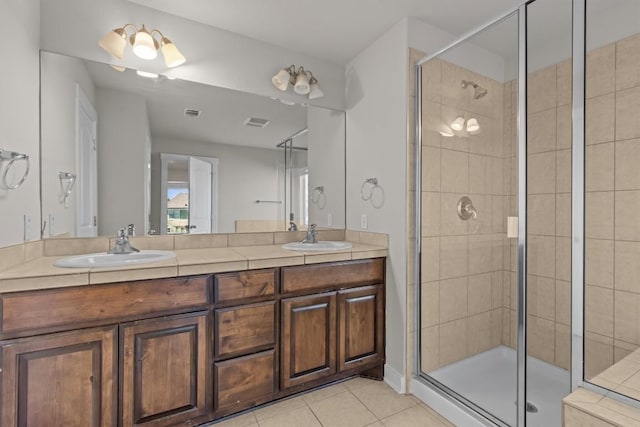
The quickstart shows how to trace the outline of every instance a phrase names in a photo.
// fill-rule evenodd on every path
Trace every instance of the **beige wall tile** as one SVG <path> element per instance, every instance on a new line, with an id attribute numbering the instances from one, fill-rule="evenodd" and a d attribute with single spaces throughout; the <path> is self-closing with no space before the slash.
<path id="1" fill-rule="evenodd" d="M 441 223 L 440 219 L 441 203 L 441 197 L 440 193 L 432 192 L 422 192 L 422 236 L 439 236 L 441 232 Z"/>
<path id="2" fill-rule="evenodd" d="M 492 244 L 492 239 L 491 235 L 469 235 L 468 247 L 469 253 L 468 257 L 469 269 L 469 274 L 475 274 L 486 273 L 490 271 L 492 262 L 491 256 Z"/>
<path id="3" fill-rule="evenodd" d="M 470 138 L 466 136 L 456 136 L 449 137 L 441 136 L 441 147 L 445 149 L 465 152 L 469 152 L 469 144 Z M 444 127 L 447 131 L 451 131 L 450 124 L 458 117 L 465 117 L 466 111 L 456 107 L 450 107 L 442 104 L 441 111 L 441 120 L 439 123 L 439 127 Z"/>
<path id="4" fill-rule="evenodd" d="M 530 315 L 550 320 L 555 320 L 555 297 L 556 293 L 555 286 L 555 279 L 541 277 L 530 275 L 528 275 L 527 282 L 527 313 Z"/>
<path id="5" fill-rule="evenodd" d="M 614 337 L 619 340 L 634 344 L 640 345 L 640 329 L 637 327 L 640 323 L 640 295 L 638 294 L 615 290 L 614 295 L 615 312 L 614 315 Z"/>
<path id="6" fill-rule="evenodd" d="M 571 203 L 571 194 L 556 194 L 556 236 L 570 237 L 572 232 Z"/>
<path id="7" fill-rule="evenodd" d="M 389 244 L 389 238 L 388 234 L 383 233 L 365 232 L 360 232 L 360 243 L 368 245 L 383 247 L 388 248 Z"/>
<path id="8" fill-rule="evenodd" d="M 467 221 L 463 221 L 468 225 L 468 234 L 487 234 L 491 233 L 493 213 L 492 209 L 491 196 L 485 195 L 470 194 L 469 196 L 471 199 L 478 213 L 478 216 L 476 220 L 471 219 Z"/>
<path id="9" fill-rule="evenodd" d="M 489 187 L 489 166 L 490 158 L 482 155 L 470 154 L 469 157 L 469 184 L 468 189 L 469 193 L 482 194 L 487 194 Z"/>
<path id="10" fill-rule="evenodd" d="M 441 187 L 443 192 L 465 193 L 469 191 L 469 154 L 457 151 L 447 150 L 442 150 L 441 155 Z"/>
<path id="11" fill-rule="evenodd" d="M 527 82 L 527 109 L 529 113 L 533 113 L 555 107 L 557 103 L 556 82 L 556 65 L 553 65 L 529 74 Z"/>
<path id="12" fill-rule="evenodd" d="M 640 241 L 640 224 L 636 215 L 631 214 L 634 212 L 640 212 L 640 190 L 634 190 L 632 191 L 619 191 L 615 192 L 615 238 L 618 240 L 629 240 Z"/>
<path id="13" fill-rule="evenodd" d="M 440 149 L 432 147 L 424 147 L 422 151 L 422 191 L 440 191 L 441 187 L 440 180 L 441 173 L 440 164 Z"/>
<path id="14" fill-rule="evenodd" d="M 492 206 L 492 224 L 491 231 L 494 233 L 506 233 L 506 220 L 507 216 L 506 201 L 506 196 L 491 196 Z"/>
<path id="15" fill-rule="evenodd" d="M 585 288 L 585 330 L 591 332 L 610 337 L 613 337 L 613 307 L 613 289 L 602 288 L 588 285 Z"/>
<path id="16" fill-rule="evenodd" d="M 492 158 L 488 164 L 489 170 L 489 193 L 495 195 L 504 195 L 504 159 Z"/>
<path id="17" fill-rule="evenodd" d="M 621 40 L 616 43 L 616 90 L 621 90 L 640 85 L 640 34 L 636 34 Z"/>
<path id="18" fill-rule="evenodd" d="M 571 282 L 556 280 L 555 289 L 556 293 L 555 300 L 555 311 L 556 309 L 555 318 L 556 324 L 570 325 L 571 321 Z"/>
<path id="19" fill-rule="evenodd" d="M 629 356 L 629 359 L 638 361 L 637 357 L 637 353 L 631 356 L 630 355 L 640 348 L 640 346 L 622 341 L 614 339 L 614 360 L 616 363 L 621 360 Z M 635 375 L 634 378 L 630 379 L 627 383 L 633 379 L 633 388 L 634 388 L 640 391 L 640 375 Z"/>
<path id="20" fill-rule="evenodd" d="M 587 146 L 585 154 L 586 160 L 585 172 L 586 178 L 586 191 L 605 191 L 614 190 L 614 142 Z"/>
<path id="21" fill-rule="evenodd" d="M 491 340 L 491 312 L 485 312 L 480 314 L 474 315 L 469 317 L 468 326 L 468 356 L 474 355 L 492 348 Z"/>
<path id="22" fill-rule="evenodd" d="M 430 372 L 440 367 L 440 346 L 439 342 L 440 338 L 440 325 L 427 328 L 421 328 L 421 343 L 422 347 L 420 352 L 421 360 L 421 372 Z"/>
<path id="23" fill-rule="evenodd" d="M 638 174 L 638 159 L 640 159 L 640 139 L 633 139 L 624 141 L 616 141 L 615 146 L 615 190 L 635 190 L 640 189 L 640 174 Z"/>
<path id="24" fill-rule="evenodd" d="M 440 282 L 429 282 L 421 284 L 421 328 L 427 328 L 439 324 L 440 314 Z"/>
<path id="25" fill-rule="evenodd" d="M 480 127 L 479 130 L 469 134 L 469 152 L 472 153 L 487 156 L 491 150 L 491 146 L 493 143 L 493 120 L 485 115 L 482 115 L 474 113 L 469 113 L 468 118 L 476 118 Z"/>
<path id="26" fill-rule="evenodd" d="M 438 281 L 440 277 L 440 237 L 430 237 L 428 238 L 422 238 L 421 271 L 421 280 L 424 282 Z"/>
<path id="27" fill-rule="evenodd" d="M 614 92 L 616 84 L 615 81 L 616 74 L 615 67 L 616 63 L 615 48 L 615 44 L 609 44 L 605 46 L 591 51 L 587 53 L 586 64 L 586 96 L 590 98 Z"/>
<path id="28" fill-rule="evenodd" d="M 21 244 L 2 248 L 0 248 L 0 271 L 20 264 L 25 262 L 25 244 Z"/>
<path id="29" fill-rule="evenodd" d="M 503 301 L 503 271 L 495 271 L 491 273 L 491 309 L 495 310 L 502 307 Z"/>
<path id="30" fill-rule="evenodd" d="M 556 210 L 555 206 L 556 198 L 555 194 L 542 194 L 540 195 L 530 195 L 528 198 L 528 207 L 529 211 L 528 220 L 528 233 L 539 235 L 547 235 L 551 236 L 556 234 Z"/>
<path id="31" fill-rule="evenodd" d="M 498 118 L 496 119 L 492 119 L 492 135 L 490 143 L 486 153 L 490 156 L 497 158 L 502 158 L 505 156 L 504 149 L 505 148 L 503 138 L 504 140 L 504 122 L 502 118 Z"/>
<path id="32" fill-rule="evenodd" d="M 176 250 L 187 249 L 216 248 L 227 247 L 228 241 L 227 234 L 204 234 L 200 235 L 194 235 L 174 236 L 174 245 Z M 301 234 L 303 239 L 305 232 L 293 233 L 287 232 L 288 234 L 282 232 L 288 236 L 293 235 L 298 238 Z M 300 239 L 286 241 L 295 241 Z M 285 241 L 280 243 L 286 243 Z"/>
<path id="33" fill-rule="evenodd" d="M 453 320 L 464 318 L 468 315 L 468 281 L 467 277 L 444 280 L 440 281 L 440 323 L 444 323 Z"/>
<path id="34" fill-rule="evenodd" d="M 563 427 L 582 427 L 586 426 L 595 427 L 612 427 L 616 425 L 605 421 L 588 413 L 570 406 L 564 404 L 564 411 Z"/>
<path id="35" fill-rule="evenodd" d="M 442 98 L 442 60 L 435 58 L 421 65 L 422 69 L 422 77 L 423 99 L 435 102 L 440 103 Z M 409 87 L 413 89 L 414 84 Z M 412 70 L 414 67 L 410 67 Z"/>
<path id="36" fill-rule="evenodd" d="M 101 237 L 97 238 L 74 238 L 44 239 L 44 256 L 55 256 L 74 255 L 91 253 L 104 252 L 108 251 L 110 248 L 109 238 L 105 237 Z"/>
<path id="37" fill-rule="evenodd" d="M 613 141 L 616 134 L 616 98 L 615 94 L 609 94 L 589 99 L 586 101 L 585 114 L 585 140 L 587 145 Z"/>
<path id="38" fill-rule="evenodd" d="M 264 245 L 270 245 L 274 244 L 274 238 L 273 233 L 238 233 L 236 234 L 230 234 L 228 237 L 228 246 L 231 247 L 245 246 Z"/>
<path id="39" fill-rule="evenodd" d="M 585 250 L 585 283 L 592 285 L 609 288 L 613 288 L 614 278 L 614 242 L 611 240 L 586 239 Z"/>
<path id="40" fill-rule="evenodd" d="M 504 234 L 491 234 L 491 265 L 490 269 L 495 272 L 502 270 L 505 257 L 505 246 L 504 242 L 506 238 Z"/>
<path id="41" fill-rule="evenodd" d="M 567 281 L 571 281 L 571 238 L 557 237 L 556 240 L 556 279 Z"/>
<path id="42" fill-rule="evenodd" d="M 628 241 L 615 241 L 615 276 L 613 274 L 613 269 L 609 270 L 610 275 L 609 277 L 603 272 L 603 280 L 608 279 L 612 286 L 615 278 L 615 289 L 640 294 L 640 282 L 638 279 L 640 276 L 640 242 Z M 602 251 L 613 248 L 613 241 L 603 247 Z M 613 257 L 613 249 L 610 254 L 602 254 L 603 259 L 606 256 L 607 261 Z"/>
<path id="43" fill-rule="evenodd" d="M 491 318 L 491 347 L 496 347 L 502 345 L 503 325 L 502 313 L 502 309 L 495 309 L 490 312 Z"/>
<path id="44" fill-rule="evenodd" d="M 490 311 L 492 307 L 492 273 L 484 273 L 486 274 L 471 275 L 468 279 L 468 314 L 471 315 Z"/>
<path id="45" fill-rule="evenodd" d="M 465 358 L 467 355 L 467 339 L 468 335 L 467 324 L 467 318 L 465 318 L 440 325 L 440 366 L 444 366 Z"/>
<path id="46" fill-rule="evenodd" d="M 564 149 L 571 148 L 572 144 L 572 114 L 571 105 L 562 105 L 557 108 L 557 119 L 556 142 L 556 149 Z"/>
<path id="47" fill-rule="evenodd" d="M 503 293 L 502 306 L 506 308 L 511 307 L 511 272 L 503 271 Z"/>
<path id="48" fill-rule="evenodd" d="M 608 239 L 613 239 L 614 211 L 614 192 L 588 192 L 585 197 L 585 209 L 586 234 L 587 238 Z"/>
<path id="49" fill-rule="evenodd" d="M 532 154 L 554 150 L 556 149 L 556 134 L 557 130 L 556 115 L 556 108 L 552 108 L 535 113 L 529 114 L 527 126 L 527 146 L 528 154 Z"/>
<path id="50" fill-rule="evenodd" d="M 615 93 L 616 94 L 615 103 L 615 134 L 616 140 L 624 140 L 640 137 L 640 123 L 637 119 L 640 108 L 640 86 Z"/>
<path id="51" fill-rule="evenodd" d="M 469 110 L 469 102 L 471 90 L 463 90 L 461 86 L 461 80 L 472 80 L 469 71 L 463 68 L 446 61 L 442 61 L 442 103 L 448 106 L 460 108 L 465 110 Z"/>
<path id="52" fill-rule="evenodd" d="M 566 325 L 556 323 L 555 328 L 555 365 L 567 370 L 570 369 L 571 363 L 571 328 Z"/>
<path id="53" fill-rule="evenodd" d="M 139 236 L 130 238 L 131 245 L 141 250 L 174 250 L 174 236 Z M 115 247 L 115 239 L 110 239 L 110 247 Z"/>
<path id="54" fill-rule="evenodd" d="M 561 62 L 557 64 L 557 106 L 571 104 L 572 100 L 572 62 L 570 59 Z"/>
<path id="55" fill-rule="evenodd" d="M 460 199 L 465 194 L 459 193 L 441 193 L 441 209 L 440 213 L 441 223 L 440 235 L 444 236 L 458 235 L 465 235 L 468 233 L 469 221 L 464 221 L 457 215 L 457 206 Z"/>
<path id="56" fill-rule="evenodd" d="M 557 173 L 555 185 L 555 189 L 556 193 L 570 193 L 572 181 L 571 175 L 572 171 L 572 155 L 570 149 L 564 149 L 556 152 L 556 173 Z"/>
<path id="57" fill-rule="evenodd" d="M 38 241 L 29 242 L 25 244 L 25 261 L 29 261 L 43 256 L 44 244 L 42 240 L 36 240 Z"/>
<path id="58" fill-rule="evenodd" d="M 511 324 L 511 314 L 509 309 L 503 307 L 502 312 L 502 344 L 510 347 Z"/>
<path id="59" fill-rule="evenodd" d="M 613 340 L 608 337 L 602 336 L 592 333 L 585 333 L 585 379 L 591 379 L 605 370 L 613 364 Z"/>
<path id="60" fill-rule="evenodd" d="M 530 235 L 528 239 L 528 270 L 529 274 L 545 277 L 555 278 L 556 250 L 556 246 L 555 237 L 547 236 L 540 236 Z"/>
<path id="61" fill-rule="evenodd" d="M 528 322 L 527 326 L 528 330 L 528 354 L 535 357 L 550 363 L 554 363 L 555 359 L 555 326 L 553 321 L 547 320 L 532 316 L 528 316 Z"/>
<path id="62" fill-rule="evenodd" d="M 441 134 L 438 132 L 441 130 L 442 122 L 441 104 L 423 100 L 422 107 L 422 145 L 427 146 L 440 147 L 441 143 Z"/>
<path id="63" fill-rule="evenodd" d="M 555 193 L 556 189 L 556 155 L 555 151 L 545 153 L 529 155 L 528 158 L 528 188 L 529 194 Z"/>
<path id="64" fill-rule="evenodd" d="M 467 276 L 468 272 L 468 239 L 465 235 L 464 237 L 442 237 L 440 240 L 440 279 L 446 279 Z"/>

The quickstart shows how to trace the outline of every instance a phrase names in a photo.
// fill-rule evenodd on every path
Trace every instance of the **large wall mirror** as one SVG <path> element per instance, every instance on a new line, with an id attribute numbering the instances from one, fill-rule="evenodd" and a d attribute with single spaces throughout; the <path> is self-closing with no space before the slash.
<path id="1" fill-rule="evenodd" d="M 345 228 L 345 112 L 306 105 L 284 103 L 276 99 L 160 76 L 150 75 L 91 61 L 48 52 L 41 52 L 41 162 L 43 237 L 63 236 L 78 237 L 114 234 L 118 228 L 134 223 L 136 234 L 222 233 L 288 230 L 293 221 L 300 230 L 312 223 L 329 228 Z"/>

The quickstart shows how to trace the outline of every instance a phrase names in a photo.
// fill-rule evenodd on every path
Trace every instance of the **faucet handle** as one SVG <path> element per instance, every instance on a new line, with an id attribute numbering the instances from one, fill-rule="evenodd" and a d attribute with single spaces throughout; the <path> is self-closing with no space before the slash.
<path id="1" fill-rule="evenodd" d="M 309 227 L 309 231 L 312 232 L 316 232 L 316 229 L 317 225 L 315 224 L 310 224 Z"/>
<path id="2" fill-rule="evenodd" d="M 122 227 L 117 230 L 117 236 L 119 239 L 123 239 L 127 237 L 127 228 Z"/>
<path id="3" fill-rule="evenodd" d="M 128 236 L 135 236 L 135 226 L 132 222 L 132 224 L 128 224 L 127 228 L 127 232 Z"/>

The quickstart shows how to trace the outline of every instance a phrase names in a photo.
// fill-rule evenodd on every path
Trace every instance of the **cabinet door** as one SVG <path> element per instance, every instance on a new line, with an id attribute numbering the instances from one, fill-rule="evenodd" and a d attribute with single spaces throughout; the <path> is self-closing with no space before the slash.
<path id="1" fill-rule="evenodd" d="M 206 414 L 208 393 L 206 379 L 209 378 L 207 366 L 207 311 L 188 315 L 167 317 L 122 325 L 121 363 L 122 375 L 121 396 L 122 426 L 164 426 L 195 419 Z"/>
<path id="2" fill-rule="evenodd" d="M 281 356 L 282 364 L 281 371 L 283 388 L 287 388 L 334 374 L 336 370 L 336 292 L 326 293 L 282 300 L 282 349 Z"/>
<path id="3" fill-rule="evenodd" d="M 110 327 L 38 336 L 17 340 L 3 342 L 0 346 L 2 365 L 2 382 L 1 425 L 6 427 L 23 426 L 50 426 L 83 427 L 116 426 L 116 397 L 116 327 Z"/>
<path id="4" fill-rule="evenodd" d="M 244 354 L 275 346 L 276 337 L 275 328 L 275 300 L 262 303 L 215 310 L 214 354 L 216 358 L 221 358 Z"/>
<path id="5" fill-rule="evenodd" d="M 339 304 L 339 325 L 338 354 L 340 371 L 358 367 L 364 365 L 381 361 L 384 353 L 384 306 L 382 285 L 376 285 L 344 290 L 340 291 L 338 296 Z"/>

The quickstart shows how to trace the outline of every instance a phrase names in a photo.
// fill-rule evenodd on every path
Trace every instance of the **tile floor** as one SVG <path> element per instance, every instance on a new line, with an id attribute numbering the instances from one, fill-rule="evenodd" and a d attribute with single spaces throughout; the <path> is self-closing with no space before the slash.
<path id="1" fill-rule="evenodd" d="M 454 426 L 433 410 L 411 395 L 400 395 L 383 382 L 356 378 L 263 407 L 233 418 L 210 425 L 214 427 L 383 427 L 443 427 Z"/>

